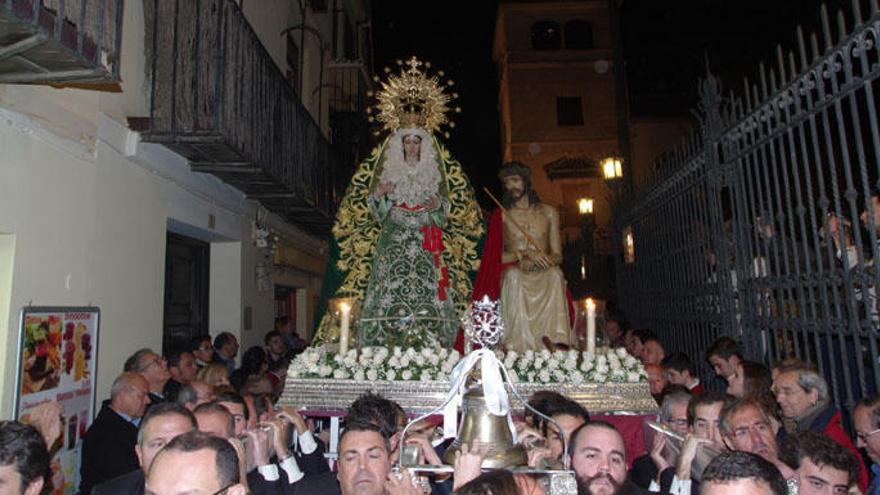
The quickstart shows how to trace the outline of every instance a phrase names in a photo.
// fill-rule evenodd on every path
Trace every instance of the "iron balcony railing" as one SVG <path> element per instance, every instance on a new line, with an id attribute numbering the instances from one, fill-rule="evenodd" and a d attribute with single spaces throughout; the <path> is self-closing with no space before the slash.
<path id="1" fill-rule="evenodd" d="M 188 159 L 193 170 L 213 174 L 292 222 L 318 233 L 328 232 L 335 212 L 333 183 L 340 170 L 340 159 L 260 41 L 235 2 L 231 0 L 146 0 L 147 29 L 151 43 L 148 60 L 152 83 L 149 121 L 133 125 L 141 128 L 143 140 L 163 144 Z"/>
<path id="2" fill-rule="evenodd" d="M 114 83 L 119 81 L 121 39 L 124 0 L 0 0 L 0 83 L 74 84 L 109 90 L 118 89 Z"/>
<path id="3" fill-rule="evenodd" d="M 880 283 L 880 127 L 876 103 L 880 100 L 880 6 L 873 0 L 865 13 L 859 0 L 854 0 L 848 10 L 839 12 L 834 25 L 823 7 L 821 32 L 808 37 L 798 29 L 794 53 L 777 50 L 775 67 L 759 66 L 757 80 L 744 82 L 742 93 L 722 97 L 719 84 L 711 75 L 702 84 L 699 131 L 657 168 L 661 173 L 615 205 L 615 222 L 622 255 L 618 257 L 618 299 L 635 325 L 655 329 L 671 349 L 687 351 L 708 377 L 703 352 L 719 334 L 740 337 L 748 358 L 770 363 L 794 356 L 815 364 L 828 381 L 836 403 L 850 409 L 858 399 L 877 392 L 880 379 L 880 307 L 877 296 Z"/>

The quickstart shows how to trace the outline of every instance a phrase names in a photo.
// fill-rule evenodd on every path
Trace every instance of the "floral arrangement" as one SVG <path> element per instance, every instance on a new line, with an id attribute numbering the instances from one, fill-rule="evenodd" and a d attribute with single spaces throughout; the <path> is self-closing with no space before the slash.
<path id="1" fill-rule="evenodd" d="M 448 380 L 450 373 L 461 358 L 459 352 L 441 347 L 409 348 L 364 347 L 359 351 L 351 348 L 345 355 L 328 352 L 323 346 L 308 348 L 291 362 L 288 374 L 291 378 L 316 379 L 410 381 Z M 641 362 L 621 347 L 594 354 L 575 350 L 551 352 L 547 350 L 518 353 L 514 351 L 504 352 L 496 350 L 496 355 L 506 368 L 511 381 L 531 383 L 634 383 L 648 380 Z"/>

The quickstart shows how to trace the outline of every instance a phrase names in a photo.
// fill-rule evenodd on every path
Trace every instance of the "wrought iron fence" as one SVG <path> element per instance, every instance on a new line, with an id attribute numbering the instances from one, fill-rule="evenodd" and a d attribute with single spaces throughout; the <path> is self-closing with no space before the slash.
<path id="1" fill-rule="evenodd" d="M 653 328 L 670 347 L 688 352 L 708 375 L 703 352 L 719 334 L 740 337 L 748 358 L 769 363 L 793 356 L 815 363 L 829 382 L 836 402 L 848 408 L 864 395 L 876 392 L 880 378 L 877 289 L 880 285 L 878 231 L 880 227 L 880 125 L 877 113 L 880 28 L 880 9 L 874 0 L 864 15 L 855 0 L 848 11 L 838 13 L 834 28 L 823 6 L 821 32 L 807 36 L 798 29 L 796 50 L 788 54 L 777 48 L 775 67 L 760 66 L 756 80 L 745 79 L 741 93 L 722 96 L 719 83 L 711 74 L 701 84 L 700 127 L 675 153 L 669 154 L 654 178 L 625 195 L 615 207 L 615 223 L 621 244 L 630 235 L 632 249 L 618 260 L 618 293 L 621 306 L 635 325 Z"/>

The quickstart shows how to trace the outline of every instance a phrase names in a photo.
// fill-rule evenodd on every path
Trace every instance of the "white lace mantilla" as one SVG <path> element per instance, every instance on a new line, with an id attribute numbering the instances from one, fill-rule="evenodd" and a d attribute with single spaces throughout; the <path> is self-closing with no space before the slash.
<path id="1" fill-rule="evenodd" d="M 386 148 L 383 168 L 380 178 L 380 182 L 392 182 L 396 188 L 386 196 L 396 204 L 405 204 L 411 207 L 426 203 L 432 198 L 438 195 L 440 182 L 442 178 L 431 138 L 424 130 L 415 128 L 397 130 L 390 140 Z M 414 165 L 407 164 L 404 159 L 403 138 L 409 135 L 415 135 L 421 137 L 420 160 Z"/>

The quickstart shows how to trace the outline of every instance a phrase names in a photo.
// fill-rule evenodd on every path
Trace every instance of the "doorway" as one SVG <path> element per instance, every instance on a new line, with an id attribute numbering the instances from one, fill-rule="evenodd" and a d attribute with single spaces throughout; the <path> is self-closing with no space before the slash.
<path id="1" fill-rule="evenodd" d="M 165 285 L 162 353 L 166 354 L 172 349 L 185 348 L 194 336 L 209 335 L 208 324 L 209 268 L 210 244 L 190 237 L 168 232 L 166 242 Z"/>

